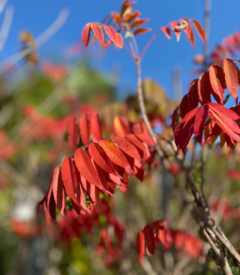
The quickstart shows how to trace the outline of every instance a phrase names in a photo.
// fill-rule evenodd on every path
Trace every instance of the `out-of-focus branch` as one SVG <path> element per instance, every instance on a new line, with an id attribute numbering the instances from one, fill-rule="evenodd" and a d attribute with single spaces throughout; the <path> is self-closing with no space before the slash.
<path id="1" fill-rule="evenodd" d="M 0 15 L 2 13 L 8 1 L 9 0 L 1 0 L 0 3 Z"/>
<path id="2" fill-rule="evenodd" d="M 211 4 L 211 0 L 205 0 L 204 13 L 204 28 L 206 39 L 208 40 L 210 28 L 210 16 Z M 203 53 L 205 61 L 206 61 L 206 59 L 208 52 L 208 43 L 204 43 L 203 46 Z"/>
<path id="3" fill-rule="evenodd" d="M 4 47 L 9 33 L 12 22 L 14 13 L 14 8 L 11 6 L 9 6 L 6 10 L 4 17 L 2 26 L 0 32 L 0 50 L 1 52 Z"/>
<path id="4" fill-rule="evenodd" d="M 63 26 L 67 19 L 69 14 L 69 10 L 67 9 L 63 9 L 57 18 L 50 27 L 41 34 L 35 39 L 35 42 L 37 46 L 38 47 L 42 46 L 47 41 Z M 9 57 L 3 61 L 1 62 L 0 67 L 1 70 L 5 70 L 4 69 L 7 64 L 11 64 L 11 65 L 15 64 L 25 57 L 25 56 L 31 52 L 31 48 L 26 48 L 26 49 Z"/>

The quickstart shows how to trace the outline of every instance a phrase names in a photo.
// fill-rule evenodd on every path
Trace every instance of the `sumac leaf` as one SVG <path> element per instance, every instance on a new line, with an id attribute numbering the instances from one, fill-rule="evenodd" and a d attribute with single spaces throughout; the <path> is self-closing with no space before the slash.
<path id="1" fill-rule="evenodd" d="M 87 47 L 89 43 L 91 32 L 91 23 L 88 23 L 84 28 L 82 34 L 82 41 L 85 47 Z"/>
<path id="2" fill-rule="evenodd" d="M 233 96 L 235 101 L 237 101 L 236 100 L 238 96 L 238 77 L 236 65 L 233 60 L 229 59 L 225 59 L 223 64 L 224 68 L 224 72 L 225 74 L 227 87 Z"/>

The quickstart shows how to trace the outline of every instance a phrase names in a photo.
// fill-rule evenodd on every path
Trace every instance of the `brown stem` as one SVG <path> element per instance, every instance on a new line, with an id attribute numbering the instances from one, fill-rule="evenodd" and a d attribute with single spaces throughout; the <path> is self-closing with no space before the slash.
<path id="1" fill-rule="evenodd" d="M 215 254 L 219 260 L 219 264 L 221 268 L 224 273 L 224 274 L 228 275 L 232 275 L 233 274 L 230 267 L 225 255 L 223 255 L 219 247 L 216 246 L 214 241 L 212 239 L 208 232 L 204 229 L 203 228 L 203 233 L 208 242 L 213 250 Z"/>
<path id="2" fill-rule="evenodd" d="M 141 112 L 142 117 L 147 128 L 149 133 L 154 140 L 155 142 L 155 147 L 157 152 L 160 157 L 165 168 L 169 168 L 169 163 L 163 150 L 160 145 L 157 141 L 156 137 L 152 129 L 147 115 L 145 106 L 144 102 L 144 98 L 142 86 L 141 73 L 141 62 L 139 58 L 136 60 L 137 72 L 137 93 L 138 97 L 139 105 Z"/>

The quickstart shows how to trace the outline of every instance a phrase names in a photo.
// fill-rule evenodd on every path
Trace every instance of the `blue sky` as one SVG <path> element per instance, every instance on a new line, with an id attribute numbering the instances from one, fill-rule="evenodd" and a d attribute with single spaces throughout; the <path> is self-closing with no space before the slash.
<path id="1" fill-rule="evenodd" d="M 17 52 L 19 48 L 18 35 L 21 30 L 29 30 L 36 37 L 48 27 L 56 18 L 63 7 L 69 8 L 70 14 L 66 23 L 58 33 L 39 49 L 41 59 L 48 58 L 59 61 L 64 60 L 63 55 L 65 49 L 80 39 L 82 30 L 86 23 L 94 21 L 100 22 L 109 11 L 118 11 L 122 2 L 121 0 L 87 0 L 89 1 L 79 0 L 9 0 L 7 6 L 11 5 L 14 6 L 14 17 L 10 33 L 5 47 L 0 56 L 3 59 Z M 173 35 L 171 40 L 167 40 L 164 35 L 160 35 L 145 56 L 143 63 L 143 77 L 151 77 L 157 80 L 166 90 L 171 97 L 172 95 L 172 88 L 171 79 L 172 69 L 176 66 L 181 67 L 181 75 L 184 95 L 187 91 L 187 87 L 193 77 L 189 73 L 194 66 L 192 60 L 194 55 L 202 52 L 202 42 L 196 34 L 196 48 L 194 50 L 183 34 L 179 43 Z M 196 19 L 203 25 L 204 0 L 138 0 L 134 8 L 142 12 L 142 18 L 152 18 L 145 26 L 152 28 L 152 32 L 138 37 L 139 48 L 142 49 L 150 38 L 161 26 L 184 17 L 189 18 Z M 236 31 L 240 30 L 240 21 L 239 16 L 240 4 L 240 0 L 233 0 L 229 1 L 223 0 L 212 0 L 211 9 L 211 23 L 209 43 L 209 48 L 212 49 L 217 43 L 221 42 L 222 38 Z M 135 65 L 126 50 L 119 50 L 112 47 L 106 51 L 101 59 L 92 60 L 93 64 L 107 73 L 117 68 L 120 72 L 120 76 L 119 91 L 122 92 L 128 88 L 135 89 L 136 85 L 136 80 Z"/>

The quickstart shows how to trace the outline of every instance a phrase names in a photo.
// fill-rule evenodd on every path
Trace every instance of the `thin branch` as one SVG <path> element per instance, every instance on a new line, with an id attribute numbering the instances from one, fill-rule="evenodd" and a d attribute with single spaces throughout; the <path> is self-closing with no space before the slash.
<path id="1" fill-rule="evenodd" d="M 157 141 L 156 137 L 152 129 L 147 115 L 145 106 L 144 102 L 144 98 L 142 86 L 141 73 L 141 62 L 138 58 L 138 60 L 136 60 L 137 72 L 137 89 L 139 105 L 141 112 L 142 117 L 147 128 L 149 133 L 154 140 L 155 142 L 155 147 L 163 163 L 165 168 L 169 168 L 169 164 L 166 158 L 165 159 L 165 154 L 160 145 Z"/>
<path id="2" fill-rule="evenodd" d="M 146 52 L 150 46 L 157 37 L 161 32 L 161 29 L 160 29 L 156 32 L 158 33 L 155 33 L 146 45 L 143 50 L 140 56 L 141 60 L 142 60 Z"/>
<path id="3" fill-rule="evenodd" d="M 62 9 L 62 10 L 57 18 L 52 25 L 35 39 L 35 42 L 37 46 L 38 47 L 42 46 L 47 41 L 63 26 L 67 19 L 69 14 L 69 10 L 67 9 Z M 31 48 L 26 48 L 26 49 L 9 57 L 3 61 L 2 61 L 0 65 L 0 69 L 4 70 L 6 65 L 9 64 L 13 65 L 14 64 L 18 62 L 31 52 Z"/>
<path id="4" fill-rule="evenodd" d="M 237 261 L 239 264 L 240 262 L 240 256 L 239 254 L 235 249 L 227 238 L 221 230 L 220 228 L 217 228 L 217 231 L 215 228 L 211 228 L 211 229 L 215 234 L 217 237 L 229 251 Z M 221 233 L 217 232 L 220 231 Z"/>
<path id="5" fill-rule="evenodd" d="M 215 254 L 219 259 L 219 263 L 222 270 L 226 275 L 232 275 L 232 272 L 228 262 L 225 256 L 222 255 L 221 250 L 217 247 L 212 239 L 209 235 L 207 231 L 204 229 L 203 228 L 203 233 L 208 242 L 213 250 Z"/>

